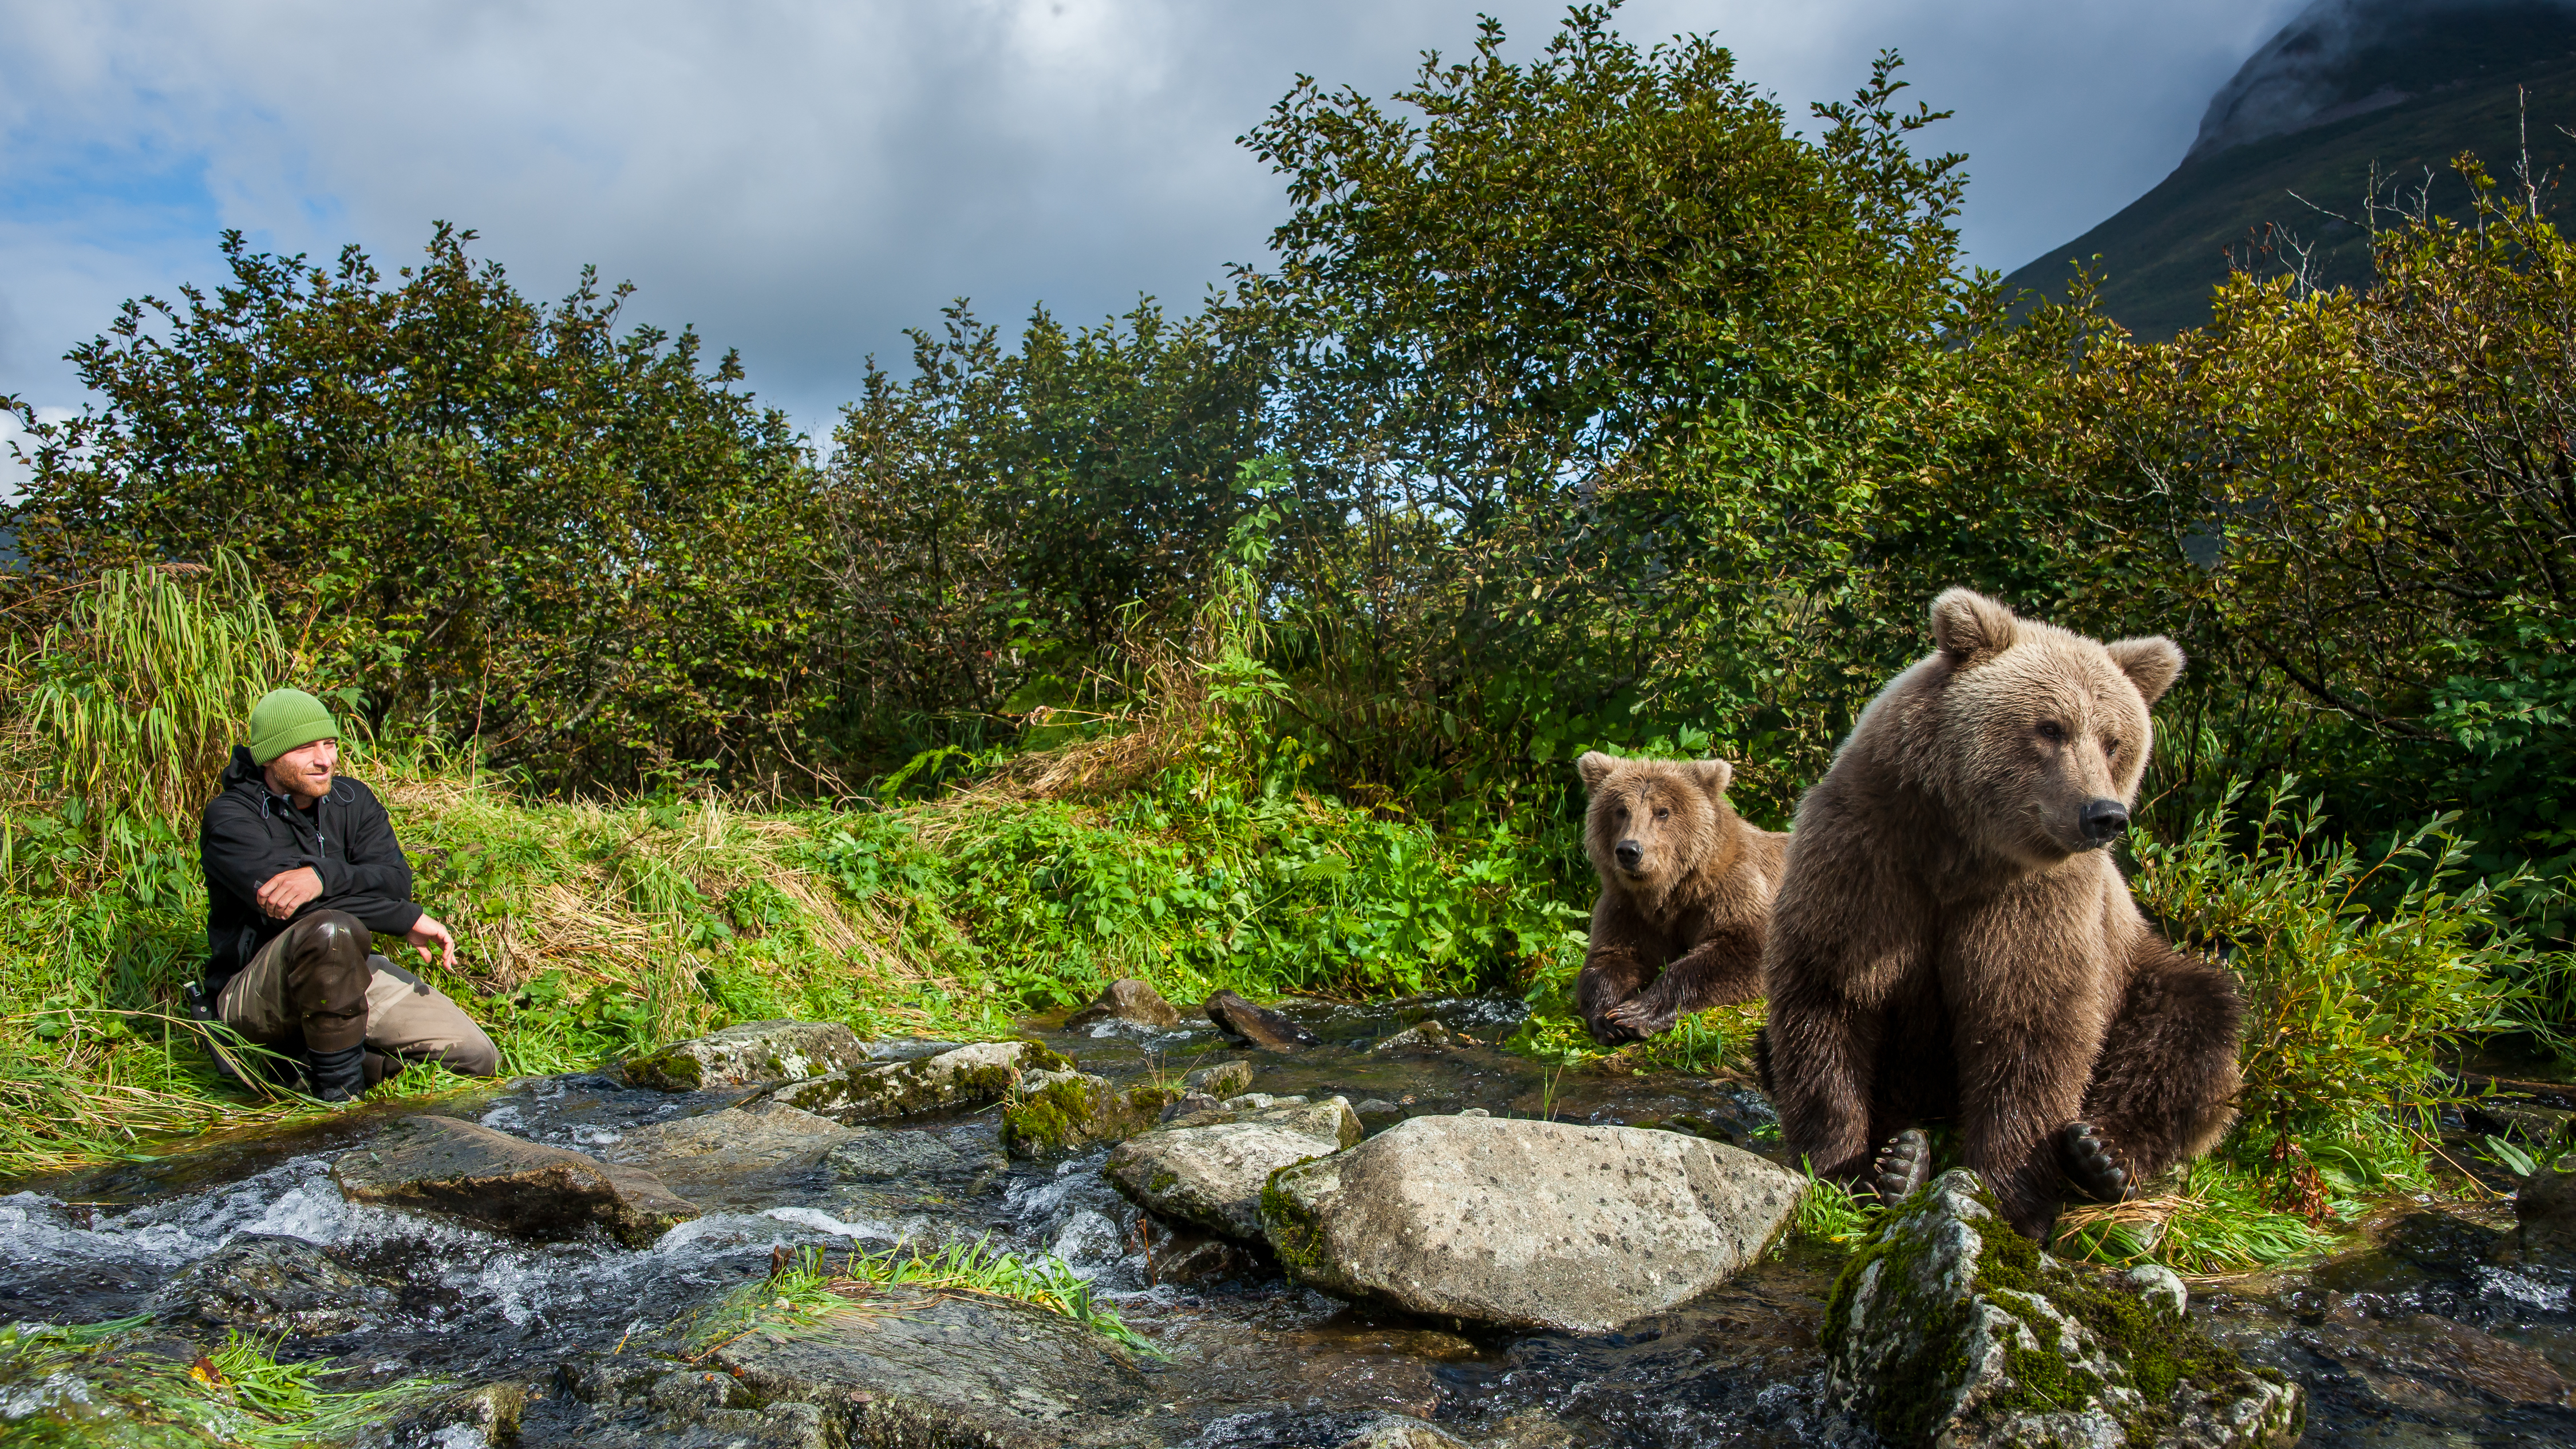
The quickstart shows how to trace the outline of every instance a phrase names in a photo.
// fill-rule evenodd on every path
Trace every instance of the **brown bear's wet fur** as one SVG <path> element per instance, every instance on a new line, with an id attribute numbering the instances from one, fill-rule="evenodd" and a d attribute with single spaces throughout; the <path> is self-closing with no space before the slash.
<path id="1" fill-rule="evenodd" d="M 1684 1014 L 1759 997 L 1765 927 L 1788 836 L 1756 828 L 1736 815 L 1724 794 L 1733 772 L 1723 760 L 1669 762 L 1620 759 L 1592 751 L 1577 762 L 1589 794 L 1585 846 L 1603 885 L 1593 912 L 1587 958 L 1576 987 L 1577 1008 L 1595 1039 L 1609 1045 L 1665 1032 Z M 1633 866 L 1619 858 L 1623 843 L 1632 849 Z"/>
<path id="2" fill-rule="evenodd" d="M 1771 923 L 1765 970 L 1770 1003 L 1759 1063 L 1781 1114 L 1784 1143 L 1823 1176 L 1862 1181 L 1877 1147 L 1916 1122 L 1952 1120 L 1967 1164 L 1988 1181 L 2017 1229 L 2043 1237 L 2067 1188 L 2057 1142 L 2073 1123 L 2091 1123 L 2135 1183 L 2212 1147 L 2233 1119 L 2241 1003 L 2226 975 L 2164 942 L 2144 920 L 2108 851 L 2085 836 L 2083 810 L 2133 807 L 2151 744 L 2149 709 L 2181 673 L 2182 652 L 2162 636 L 2099 644 L 1953 588 L 1931 610 L 1937 651 L 1905 671 L 1867 708 L 1827 775 L 1802 801 Z"/>

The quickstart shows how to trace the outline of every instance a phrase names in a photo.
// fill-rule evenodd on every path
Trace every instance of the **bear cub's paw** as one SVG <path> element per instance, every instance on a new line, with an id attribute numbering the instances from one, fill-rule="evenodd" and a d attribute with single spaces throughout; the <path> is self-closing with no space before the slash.
<path id="1" fill-rule="evenodd" d="M 1906 1129 L 1889 1140 L 1876 1156 L 1870 1175 L 1870 1185 L 1882 1202 L 1892 1204 L 1922 1187 L 1929 1179 L 1932 1162 L 1932 1150 L 1927 1134 L 1920 1129 Z"/>
<path id="2" fill-rule="evenodd" d="M 1593 1034 L 1606 1042 L 1610 1039 L 1603 1035 L 1603 1026 L 1623 1034 L 1618 1040 L 1643 1040 L 1671 1030 L 1677 1018 L 1677 1012 L 1668 1006 L 1658 1006 L 1650 1000 L 1650 992 L 1629 999 L 1607 1009 L 1602 1015 L 1602 1026 L 1596 1026 Z"/>
<path id="3" fill-rule="evenodd" d="M 2066 1124 L 2056 1135 L 2061 1168 L 2077 1194 L 2094 1202 L 2113 1203 L 2123 1201 L 2137 1194 L 2137 1184 L 2117 1146 L 2094 1125 L 2079 1119 Z"/>

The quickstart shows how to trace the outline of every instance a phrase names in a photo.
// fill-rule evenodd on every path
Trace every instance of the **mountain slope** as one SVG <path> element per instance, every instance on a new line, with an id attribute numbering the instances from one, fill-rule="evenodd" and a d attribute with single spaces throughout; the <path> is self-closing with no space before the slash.
<path id="1" fill-rule="evenodd" d="M 2311 276 L 2326 285 L 2364 285 L 2369 280 L 2368 203 L 2412 209 L 2419 202 L 2452 217 L 2466 214 L 2470 190 L 2450 169 L 2451 157 L 2470 150 L 2508 182 L 2525 145 L 2552 211 L 2566 204 L 2545 182 L 2576 157 L 2576 144 L 2560 127 L 2576 127 L 2576 6 L 2553 3 L 2396 4 L 2388 0 L 2322 0 L 2262 48 L 2215 98 L 2189 156 L 2167 179 L 2114 217 L 2011 274 L 2009 285 L 2052 293 L 2062 291 L 2078 259 L 2102 276 L 2105 310 L 2141 337 L 2160 338 L 2207 321 L 2210 288 L 2226 276 L 2231 253 L 2270 271 L 2292 263 L 2304 248 Z"/>

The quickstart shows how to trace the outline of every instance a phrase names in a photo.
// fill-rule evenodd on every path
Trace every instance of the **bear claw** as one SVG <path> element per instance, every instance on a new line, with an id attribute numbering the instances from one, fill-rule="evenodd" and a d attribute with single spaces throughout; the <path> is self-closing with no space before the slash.
<path id="1" fill-rule="evenodd" d="M 2068 1123 L 2057 1135 L 2061 1166 L 2076 1191 L 2093 1201 L 2111 1203 L 2123 1201 L 2135 1194 L 2135 1182 L 2114 1145 L 2092 1124 L 2079 1120 Z"/>
<path id="2" fill-rule="evenodd" d="M 1895 1135 L 1880 1151 L 1872 1165 L 1871 1186 L 1883 1202 L 1893 1203 L 1923 1186 L 1929 1177 L 1932 1157 L 1928 1136 L 1921 1130 L 1909 1128 Z"/>
<path id="3" fill-rule="evenodd" d="M 1627 1039 L 1644 1040 L 1670 1029 L 1674 1020 L 1674 1014 L 1649 1007 L 1642 996 L 1615 1005 L 1603 1013 L 1604 1021 L 1614 1028 L 1627 1034 Z"/>

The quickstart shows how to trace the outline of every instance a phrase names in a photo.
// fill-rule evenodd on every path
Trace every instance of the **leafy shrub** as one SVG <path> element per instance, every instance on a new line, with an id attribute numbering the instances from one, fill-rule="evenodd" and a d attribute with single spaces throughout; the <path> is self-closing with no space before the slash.
<path id="1" fill-rule="evenodd" d="M 2444 1071 L 2465 1040 L 2512 1026 L 2513 979 L 2534 969 L 2534 956 L 2505 918 L 2500 890 L 2516 883 L 2462 879 L 2465 845 L 2442 832 L 2450 817 L 2439 817 L 2368 858 L 2350 841 L 2325 838 L 2323 799 L 2296 802 L 2293 778 L 2268 790 L 2259 816 L 2239 821 L 2233 811 L 2240 783 L 2169 846 L 2139 835 L 2136 897 L 2179 943 L 2222 959 L 2242 986 L 2248 1007 L 2242 1061 L 2244 1088 L 2230 1152 L 2237 1161 L 2291 1171 L 2333 1153 L 2348 1176 L 2376 1175 L 2375 1162 L 2414 1161 L 2427 1114 L 2454 1096 Z"/>

